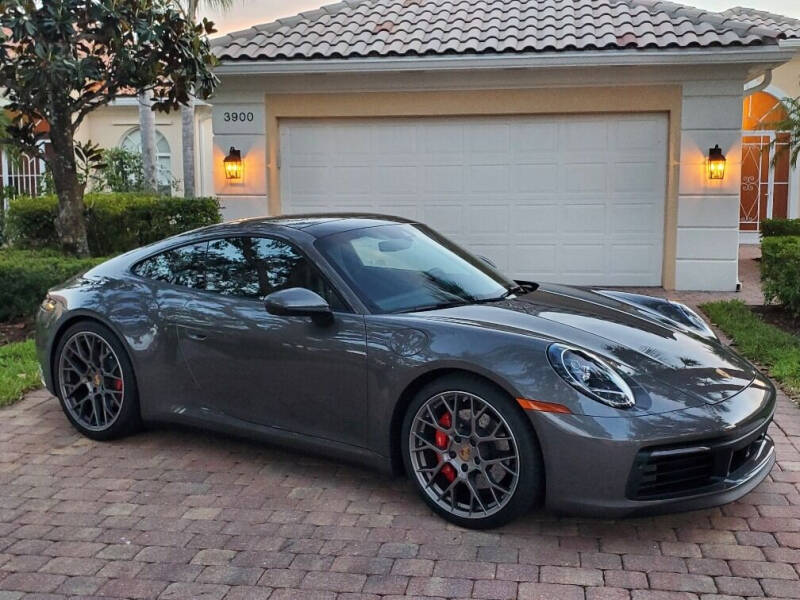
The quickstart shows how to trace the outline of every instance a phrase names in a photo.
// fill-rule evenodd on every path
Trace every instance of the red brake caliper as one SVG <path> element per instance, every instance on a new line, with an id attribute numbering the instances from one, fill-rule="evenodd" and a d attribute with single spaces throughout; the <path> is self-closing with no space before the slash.
<path id="1" fill-rule="evenodd" d="M 122 391 L 123 387 L 123 384 L 122 379 L 118 379 L 114 381 L 114 386 L 116 390 L 117 391 Z"/>
<path id="2" fill-rule="evenodd" d="M 435 434 L 435 445 L 442 450 L 447 450 L 449 439 L 445 432 L 437 430 Z M 453 466 L 448 463 L 441 468 L 442 475 L 451 483 L 456 477 L 456 472 Z M 452 418 L 450 412 L 446 412 L 438 419 L 438 424 L 446 428 L 450 428 L 452 425 Z M 438 459 L 440 463 L 444 460 L 444 453 L 438 455 Z"/>

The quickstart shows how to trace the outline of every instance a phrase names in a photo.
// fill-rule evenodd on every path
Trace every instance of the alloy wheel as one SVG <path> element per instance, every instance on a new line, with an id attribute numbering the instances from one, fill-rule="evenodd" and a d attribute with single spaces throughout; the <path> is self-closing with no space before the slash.
<path id="1" fill-rule="evenodd" d="M 425 494 L 440 507 L 451 514 L 462 518 L 481 519 L 496 513 L 508 503 L 515 493 L 519 478 L 519 454 L 515 438 L 506 420 L 488 403 L 474 394 L 460 391 L 447 391 L 431 397 L 417 411 L 409 432 L 409 450 L 412 468 Z"/>
<path id="2" fill-rule="evenodd" d="M 77 333 L 71 336 L 64 345 L 60 354 L 58 367 L 60 394 L 69 413 L 81 426 L 93 431 L 102 431 L 110 427 L 117 419 L 121 411 L 124 395 L 124 381 L 122 368 L 119 360 L 113 349 L 107 341 L 96 333 L 87 331 Z"/>

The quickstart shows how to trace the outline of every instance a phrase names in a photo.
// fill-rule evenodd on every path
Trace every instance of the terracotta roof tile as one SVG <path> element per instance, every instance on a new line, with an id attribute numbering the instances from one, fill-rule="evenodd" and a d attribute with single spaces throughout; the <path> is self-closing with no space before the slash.
<path id="1" fill-rule="evenodd" d="M 791 32 L 793 28 L 779 29 L 776 15 L 741 9 L 715 13 L 661 0 L 347 0 L 217 38 L 213 42 L 216 54 L 223 60 L 272 60 L 341 58 L 379 56 L 414 56 L 452 53 L 545 52 L 550 51 L 770 45 Z M 735 11 L 749 11 L 746 19 Z M 800 33 L 800 21 L 785 19 L 794 22 Z M 752 17 L 753 12 L 766 16 Z"/>
<path id="2" fill-rule="evenodd" d="M 735 7 L 721 13 L 736 19 L 752 23 L 759 26 L 774 29 L 780 31 L 790 38 L 800 38 L 800 19 L 793 18 L 760 10 L 744 7 Z"/>

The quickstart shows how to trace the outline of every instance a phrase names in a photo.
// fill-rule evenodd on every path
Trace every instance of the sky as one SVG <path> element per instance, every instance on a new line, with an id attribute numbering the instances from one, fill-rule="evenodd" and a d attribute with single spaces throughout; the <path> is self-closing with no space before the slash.
<path id="1" fill-rule="evenodd" d="M 245 29 L 256 24 L 269 22 L 281 17 L 294 15 L 299 12 L 316 8 L 322 5 L 336 2 L 333 0 L 234 0 L 233 6 L 226 13 L 202 8 L 200 13 L 214 21 L 220 34 Z M 710 10 L 721 11 L 734 6 L 741 5 L 794 17 L 800 19 L 800 0 L 683 0 L 682 3 Z M 205 4 L 201 1 L 201 7 Z"/>

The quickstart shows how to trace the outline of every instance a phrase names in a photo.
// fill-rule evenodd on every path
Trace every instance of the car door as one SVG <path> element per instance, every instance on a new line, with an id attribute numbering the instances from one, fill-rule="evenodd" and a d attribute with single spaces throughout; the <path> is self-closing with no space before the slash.
<path id="1" fill-rule="evenodd" d="M 203 265 L 208 242 L 204 241 L 171 248 L 140 261 L 132 268 L 132 272 L 139 277 L 157 311 L 158 318 L 148 335 L 134 341 L 154 354 L 146 364 L 157 364 L 158 368 L 149 369 L 145 381 L 140 382 L 140 388 L 156 390 L 158 404 L 155 409 L 162 412 L 171 413 L 194 408 L 200 400 L 199 391 L 180 352 L 179 337 L 179 326 L 187 320 L 186 306 L 205 282 Z"/>
<path id="2" fill-rule="evenodd" d="M 244 421 L 357 445 L 364 444 L 366 407 L 366 336 L 363 316 L 349 312 L 336 293 L 304 254 L 288 241 L 276 238 L 239 236 L 209 240 L 205 262 L 205 291 L 195 293 L 185 309 L 186 317 L 180 327 L 180 347 L 187 364 L 200 389 L 207 409 Z M 334 310 L 333 322 L 322 324 L 307 317 L 270 315 L 265 309 L 264 297 L 275 290 L 305 286 L 326 298 Z"/>

